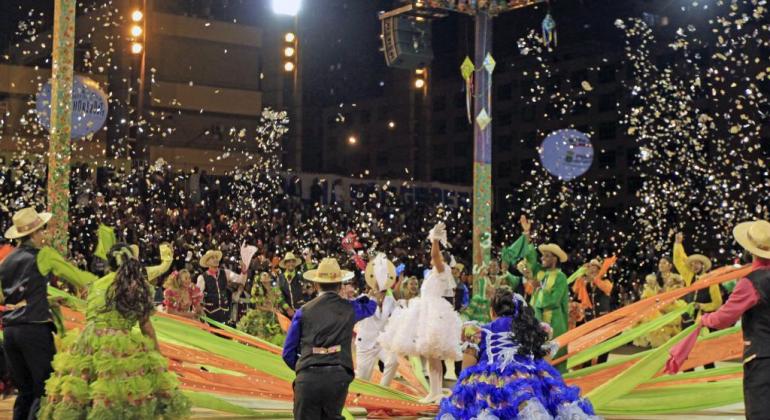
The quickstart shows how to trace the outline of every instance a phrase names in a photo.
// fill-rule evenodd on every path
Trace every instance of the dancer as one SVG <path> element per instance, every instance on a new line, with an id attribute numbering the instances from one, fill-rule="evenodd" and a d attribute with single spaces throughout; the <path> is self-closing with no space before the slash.
<path id="1" fill-rule="evenodd" d="M 420 356 L 428 359 L 430 393 L 420 401 L 426 403 L 437 403 L 442 397 L 442 359 L 458 360 L 461 356 L 459 341 L 461 326 L 459 315 L 455 312 L 453 306 L 441 296 L 449 283 L 451 284 L 451 272 L 442 255 L 439 242 L 448 247 L 445 224 L 438 222 L 431 231 L 428 238 L 431 243 L 431 253 L 432 267 L 421 287 L 420 297 L 413 299 L 407 308 L 394 314 L 378 340 L 384 349 L 405 356 Z"/>
<path id="2" fill-rule="evenodd" d="M 203 311 L 201 305 L 203 294 L 191 281 L 191 275 L 188 270 L 184 269 L 169 275 L 164 285 L 163 298 L 163 307 L 166 313 L 192 319 L 198 319 L 201 315 Z"/>
<path id="3" fill-rule="evenodd" d="M 198 276 L 196 284 L 198 288 L 203 294 L 203 305 L 206 316 L 217 322 L 224 323 L 230 320 L 230 315 L 232 300 L 232 290 L 235 285 L 244 284 L 247 271 L 247 267 L 243 267 L 240 276 L 229 270 L 220 268 L 220 264 L 222 257 L 222 252 L 218 250 L 208 250 L 199 261 L 200 266 L 207 269 L 207 271 Z"/>
<path id="4" fill-rule="evenodd" d="M 378 337 L 384 329 L 397 304 L 395 300 L 390 293 L 390 289 L 396 281 L 396 273 L 394 264 L 383 254 L 378 254 L 375 259 L 369 262 L 365 271 L 365 279 L 371 292 L 375 294 L 378 305 L 375 313 L 358 324 L 356 340 L 356 378 L 370 381 L 376 362 L 382 362 L 384 369 L 380 382 L 381 386 L 388 387 L 396 374 L 398 367 L 398 356 L 394 353 L 384 350 L 378 341 Z"/>
<path id="5" fill-rule="evenodd" d="M 254 284 L 251 291 L 251 303 L 253 306 L 237 324 L 237 329 L 260 338 L 278 346 L 283 345 L 285 338 L 279 322 L 277 313 L 285 312 L 290 307 L 283 300 L 280 290 L 276 287 L 272 285 L 272 281 L 268 272 L 264 272 L 260 274 L 259 281 Z"/>
<path id="6" fill-rule="evenodd" d="M 767 397 L 770 393 L 770 222 L 763 220 L 739 223 L 733 230 L 733 235 L 738 244 L 753 256 L 752 272 L 738 282 L 733 292 L 725 304 L 715 312 L 703 314 L 700 319 L 700 325 L 714 329 L 723 329 L 733 325 L 741 318 L 744 344 L 743 367 L 743 388 L 746 419 L 751 420 L 767 419 L 770 408 L 770 401 Z M 676 348 L 671 351 L 672 356 L 667 365 L 667 372 L 676 372 L 687 358 L 686 352 L 682 353 Z M 680 344 L 696 339 L 700 329 L 696 329 L 693 334 Z"/>
<path id="7" fill-rule="evenodd" d="M 46 383 L 47 398 L 40 411 L 40 419 L 181 419 L 189 416 L 190 403 L 180 390 L 175 375 L 167 370 L 167 361 L 159 352 L 159 346 L 150 317 L 153 311 L 153 289 L 149 281 L 149 271 L 144 269 L 129 246 L 118 243 L 109 252 L 110 273 L 90 285 L 86 306 L 86 327 L 81 334 L 71 333 L 64 338 L 62 351 L 54 358 L 55 373 Z M 172 259 L 170 246 L 161 244 L 161 255 L 167 267 Z M 141 332 L 133 329 L 138 323 Z"/>
<path id="8" fill-rule="evenodd" d="M 278 276 L 278 285 L 283 295 L 284 301 L 289 304 L 289 316 L 293 316 L 294 312 L 311 299 L 312 295 L 308 295 L 302 276 L 302 272 L 297 270 L 298 265 L 300 265 L 302 261 L 291 252 L 288 252 L 280 262 L 279 266 L 282 270 Z"/>
<path id="9" fill-rule="evenodd" d="M 667 256 L 662 256 L 659 261 L 657 273 L 646 276 L 646 285 L 641 298 L 648 298 L 656 295 L 655 290 L 666 292 L 678 289 L 684 287 L 684 282 L 680 276 L 672 271 L 673 266 L 672 259 Z M 655 331 L 636 339 L 635 344 L 642 344 L 643 347 L 650 347 L 655 348 L 660 346 L 679 333 L 682 329 L 682 318 L 677 319 Z M 686 305 L 685 300 L 677 300 L 661 309 L 660 313 L 654 313 L 643 320 L 648 321 Z"/>
<path id="10" fill-rule="evenodd" d="M 352 354 L 352 339 L 355 323 L 370 316 L 376 311 L 377 303 L 365 295 L 354 301 L 345 300 L 339 294 L 341 282 L 354 276 L 351 272 L 341 270 L 336 260 L 332 258 L 324 258 L 317 269 L 304 272 L 304 279 L 315 283 L 320 292 L 318 296 L 296 311 L 290 325 L 284 345 L 282 357 L 286 364 L 296 372 L 296 378 L 294 382 L 294 419 L 342 419 L 341 413 L 346 399 L 348 388 L 354 377 Z"/>
<path id="11" fill-rule="evenodd" d="M 576 296 L 583 311 L 584 317 L 583 322 L 587 322 L 606 314 L 610 312 L 610 299 L 613 288 L 613 284 L 609 280 L 599 277 L 603 262 L 598 259 L 592 259 L 589 263 L 585 265 L 585 274 L 577 278 L 573 284 L 572 291 Z"/>
<path id="12" fill-rule="evenodd" d="M 442 420 L 481 419 L 572 419 L 576 420 L 595 418 L 590 402 L 580 397 L 580 390 L 566 385 L 558 372 L 545 361 L 547 333 L 522 296 L 514 293 L 506 286 L 497 290 L 492 300 L 493 321 L 483 327 L 476 323 L 468 323 L 463 330 L 463 365 L 464 369 L 450 397 L 443 399 L 437 419 Z"/>
<path id="13" fill-rule="evenodd" d="M 559 245 L 551 243 L 537 246 L 541 256 L 539 264 L 536 255 L 532 249 L 526 257 L 527 263 L 524 275 L 529 284 L 528 289 L 531 294 L 531 304 L 538 319 L 549 324 L 553 330 L 554 339 L 568 330 L 569 295 L 566 276 L 559 268 L 559 263 L 565 263 L 568 259 L 568 255 Z M 523 230 L 523 234 L 531 243 L 531 222 L 523 215 L 520 221 Z"/>
<path id="14" fill-rule="evenodd" d="M 686 286 L 688 286 L 697 281 L 705 274 L 711 270 L 712 264 L 710 259 L 704 255 L 700 254 L 687 255 L 683 245 L 684 236 L 681 232 L 676 235 L 674 250 L 674 263 Z M 723 304 L 722 296 L 720 288 L 718 284 L 714 284 L 707 289 L 701 289 L 685 297 L 685 302 L 695 302 L 695 312 L 694 317 L 696 318 L 702 314 L 716 311 Z M 690 326 L 694 322 L 691 318 L 689 322 L 685 322 L 684 327 Z"/>
<path id="15" fill-rule="evenodd" d="M 20 241 L 20 245 L 3 259 L 0 269 L 0 280 L 5 309 L 2 313 L 5 358 L 8 363 L 11 380 L 18 390 L 18 395 L 14 403 L 13 420 L 35 419 L 45 390 L 45 381 L 50 377 L 55 349 L 53 335 L 55 329 L 47 295 L 48 278 L 53 274 L 80 288 L 97 277 L 77 269 L 52 248 L 43 245 L 48 241 L 48 233 L 44 228 L 52 217 L 52 213 L 37 213 L 34 208 L 30 207 L 17 211 L 12 218 L 13 225 L 5 232 L 5 238 Z"/>

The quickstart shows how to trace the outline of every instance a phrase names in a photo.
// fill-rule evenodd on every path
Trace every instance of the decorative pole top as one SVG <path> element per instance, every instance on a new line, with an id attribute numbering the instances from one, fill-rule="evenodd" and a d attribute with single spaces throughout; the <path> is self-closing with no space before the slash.
<path id="1" fill-rule="evenodd" d="M 470 15 L 474 15 L 481 11 L 485 11 L 491 16 L 493 16 L 513 10 L 544 2 L 544 0 L 411 0 L 415 8 L 440 9 L 464 13 Z"/>

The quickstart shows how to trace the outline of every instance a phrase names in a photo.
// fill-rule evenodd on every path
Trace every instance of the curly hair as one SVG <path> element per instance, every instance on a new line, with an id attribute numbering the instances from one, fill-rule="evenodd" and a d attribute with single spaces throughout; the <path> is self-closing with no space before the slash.
<path id="1" fill-rule="evenodd" d="M 126 244 L 116 244 L 110 251 L 111 265 L 113 261 L 118 267 L 114 281 L 107 291 L 105 296 L 106 302 L 105 311 L 115 310 L 127 319 L 143 323 L 150 316 L 154 309 L 153 297 L 154 291 L 147 279 L 145 269 L 138 260 L 127 255 L 126 251 L 131 252 Z"/>
<path id="2" fill-rule="evenodd" d="M 518 354 L 525 356 L 531 356 L 537 358 L 542 358 L 546 356 L 547 352 L 543 347 L 548 340 L 548 336 L 535 316 L 533 309 L 525 303 L 520 295 L 516 295 L 509 287 L 500 287 L 496 291 L 491 303 L 492 309 L 496 316 L 501 317 L 512 317 L 512 331 L 514 339 L 519 343 Z"/>

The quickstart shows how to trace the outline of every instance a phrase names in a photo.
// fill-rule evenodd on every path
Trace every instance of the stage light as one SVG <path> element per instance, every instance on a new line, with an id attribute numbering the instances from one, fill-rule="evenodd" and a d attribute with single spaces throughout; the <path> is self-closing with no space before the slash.
<path id="1" fill-rule="evenodd" d="M 295 16 L 298 14 L 301 8 L 301 0 L 272 0 L 272 8 L 274 13 L 282 15 Z"/>
<path id="2" fill-rule="evenodd" d="M 350 136 L 348 139 L 348 143 L 351 145 L 355 145 L 357 143 L 358 139 L 354 136 Z"/>
<path id="3" fill-rule="evenodd" d="M 286 62 L 284 65 L 284 70 L 287 72 L 292 72 L 295 68 L 295 66 L 293 62 Z"/>
<path id="4" fill-rule="evenodd" d="M 286 47 L 284 50 L 284 56 L 286 57 L 290 57 L 294 56 L 295 52 L 295 49 L 292 47 Z"/>
<path id="5" fill-rule="evenodd" d="M 415 80 L 414 84 L 415 88 L 420 89 L 422 89 L 425 85 L 425 80 L 421 78 L 419 78 Z"/>
<path id="6" fill-rule="evenodd" d="M 134 42 L 131 46 L 131 52 L 134 54 L 139 54 L 141 53 L 143 49 L 143 45 L 142 44 L 138 42 Z"/>
<path id="7" fill-rule="evenodd" d="M 394 129 L 396 127 L 396 123 L 393 121 L 389 121 L 388 124 L 388 128 L 390 129 Z"/>
<path id="8" fill-rule="evenodd" d="M 135 25 L 131 27 L 131 35 L 136 38 L 140 37 L 141 36 L 143 31 L 142 29 L 139 25 Z"/>
<path id="9" fill-rule="evenodd" d="M 294 42 L 294 41 L 296 37 L 294 33 L 290 32 L 289 32 L 285 34 L 284 38 L 285 42 L 289 43 Z"/>
<path id="10" fill-rule="evenodd" d="M 134 22 L 138 22 L 142 20 L 143 18 L 143 12 L 139 10 L 132 11 L 131 18 Z"/>

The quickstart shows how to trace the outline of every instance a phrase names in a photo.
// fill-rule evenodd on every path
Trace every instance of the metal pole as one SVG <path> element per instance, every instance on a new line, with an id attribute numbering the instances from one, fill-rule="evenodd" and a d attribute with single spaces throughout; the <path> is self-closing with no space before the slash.
<path id="1" fill-rule="evenodd" d="M 303 126 L 303 111 L 302 88 L 301 84 L 303 67 L 300 60 L 302 51 L 300 47 L 301 38 L 299 20 L 299 13 L 294 18 L 295 48 L 295 62 L 296 62 L 293 81 L 293 93 L 292 98 L 293 106 L 295 110 L 293 123 L 295 128 L 295 154 L 294 159 L 295 167 L 295 171 L 302 172 Z"/>
<path id="2" fill-rule="evenodd" d="M 491 51 L 492 43 L 492 17 L 484 10 L 479 10 L 475 17 L 475 64 L 477 68 L 475 72 L 474 97 L 474 149 L 473 184 L 473 257 L 474 277 L 478 277 L 479 269 L 489 262 L 490 256 L 489 246 L 483 246 L 482 240 L 491 236 L 491 210 L 492 206 L 491 155 L 492 123 L 482 129 L 476 118 L 482 111 L 491 116 L 492 112 L 489 93 L 493 77 L 483 66 L 486 55 Z"/>
<path id="3" fill-rule="evenodd" d="M 48 196 L 48 209 L 54 214 L 48 226 L 52 240 L 51 245 L 60 252 L 66 255 L 68 248 L 69 201 L 70 195 L 69 187 L 71 151 L 71 129 L 74 47 L 76 8 L 76 0 L 55 0 L 52 65 L 51 128 L 49 139 L 49 152 L 47 192 Z"/>

